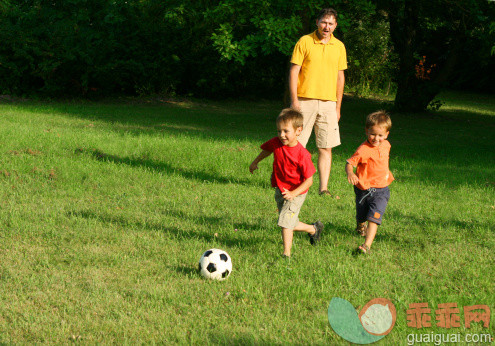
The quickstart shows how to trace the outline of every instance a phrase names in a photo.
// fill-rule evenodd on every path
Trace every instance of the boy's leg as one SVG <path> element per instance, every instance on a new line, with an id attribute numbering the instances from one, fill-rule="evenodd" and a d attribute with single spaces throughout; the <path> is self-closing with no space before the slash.
<path id="1" fill-rule="evenodd" d="M 284 255 L 288 257 L 292 256 L 291 255 L 291 250 L 293 238 L 293 230 L 285 228 L 282 228 L 282 232 L 283 248 L 284 249 L 283 254 Z"/>
<path id="2" fill-rule="evenodd" d="M 376 235 L 378 227 L 382 222 L 382 218 L 387 206 L 390 196 L 390 192 L 387 186 L 386 188 L 378 189 L 375 191 L 369 202 L 369 209 L 367 218 L 368 222 L 367 233 L 366 232 L 365 244 L 370 248 Z"/>
<path id="3" fill-rule="evenodd" d="M 305 232 L 309 234 L 314 234 L 316 231 L 314 225 L 311 225 L 300 222 L 299 221 L 297 225 L 294 229 L 294 231 L 303 232 Z"/>
<path id="4" fill-rule="evenodd" d="M 357 221 L 357 225 L 355 231 L 358 233 L 362 236 L 366 236 L 367 227 L 366 222 L 361 222 Z"/>
<path id="5" fill-rule="evenodd" d="M 375 222 L 368 221 L 368 225 L 366 235 L 365 241 L 365 245 L 369 247 L 367 248 L 371 248 L 371 246 L 376 235 L 378 227 L 378 224 L 374 223 Z"/>
<path id="6" fill-rule="evenodd" d="M 366 234 L 366 224 L 368 212 L 369 209 L 366 201 L 362 201 L 363 196 L 368 192 L 361 190 L 354 185 L 355 198 L 356 212 L 356 223 L 357 225 L 355 231 L 359 233 L 360 235 L 365 236 Z"/>
<path id="7" fill-rule="evenodd" d="M 307 194 L 300 195 L 296 197 L 291 201 L 286 201 L 280 191 L 277 187 L 275 190 L 275 198 L 279 212 L 278 226 L 280 226 L 282 230 L 282 237 L 284 248 L 284 255 L 290 256 L 293 236 L 293 231 L 302 231 L 311 233 L 315 231 L 313 225 L 307 225 L 299 221 L 298 216 Z"/>
<path id="8" fill-rule="evenodd" d="M 324 226 L 322 222 L 318 220 L 314 223 L 310 225 L 300 222 L 298 224 L 295 230 L 296 231 L 302 232 L 306 232 L 308 234 L 311 245 L 315 246 L 320 240 L 322 233 L 324 229 Z"/>
<path id="9" fill-rule="evenodd" d="M 293 232 L 296 231 L 301 232 L 305 232 L 311 235 L 315 234 L 316 230 L 314 226 L 313 225 L 309 225 L 301 222 L 299 222 L 293 230 L 286 228 L 282 228 L 282 237 L 284 250 L 283 254 L 289 257 L 290 257 L 292 244 L 293 240 Z"/>

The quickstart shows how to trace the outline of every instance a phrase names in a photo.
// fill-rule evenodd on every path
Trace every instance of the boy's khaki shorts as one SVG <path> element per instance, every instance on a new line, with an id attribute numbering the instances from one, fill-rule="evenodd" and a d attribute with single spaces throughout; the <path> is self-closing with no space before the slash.
<path id="1" fill-rule="evenodd" d="M 316 141 L 317 148 L 332 148 L 341 144 L 340 140 L 339 127 L 336 108 L 336 102 L 332 101 L 325 101 L 314 99 L 299 98 L 300 108 L 304 118 L 303 129 L 297 140 L 305 147 L 311 135 L 314 126 Z"/>
<path id="2" fill-rule="evenodd" d="M 307 193 L 300 195 L 296 197 L 291 201 L 285 200 L 279 188 L 275 188 L 275 198 L 279 212 L 278 226 L 292 230 L 296 227 L 299 222 L 298 216 L 302 206 L 305 200 Z"/>

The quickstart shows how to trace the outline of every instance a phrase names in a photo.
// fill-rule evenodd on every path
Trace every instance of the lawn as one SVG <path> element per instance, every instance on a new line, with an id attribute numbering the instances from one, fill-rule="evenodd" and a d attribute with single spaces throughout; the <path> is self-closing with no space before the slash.
<path id="1" fill-rule="evenodd" d="M 486 305 L 495 311 L 495 153 L 490 142 L 495 132 L 495 96 L 444 93 L 445 104 L 438 112 L 419 114 L 392 114 L 393 125 L 389 138 L 392 146 L 390 167 L 396 179 L 391 186 L 392 196 L 370 256 L 356 257 L 351 253 L 363 240 L 354 233 L 354 194 L 345 177 L 344 164 L 364 138 L 364 118 L 369 113 L 385 106 L 377 101 L 349 97 L 344 100 L 341 123 L 342 145 L 335 149 L 330 188 L 334 197 L 322 197 L 317 194 L 317 177 L 299 217 L 309 223 L 319 219 L 325 224 L 325 232 L 318 247 L 311 247 L 307 238 L 296 233 L 290 264 L 280 258 L 282 243 L 276 223 L 277 212 L 270 183 L 271 157 L 263 161 L 253 176 L 247 170 L 261 143 L 276 135 L 275 119 L 282 106 L 280 102 L 135 100 L 126 99 L 103 102 L 26 102 L 0 104 L 0 135 L 2 145 L 0 173 L 1 206 L 0 211 L 0 343 L 82 343 L 269 344 L 349 344 L 332 330 L 327 317 L 328 304 L 333 297 L 345 298 L 358 310 L 373 298 L 388 298 L 398 311 L 394 330 L 377 344 L 407 344 L 409 334 L 459 334 L 463 339 L 469 334 L 494 334 L 494 313 L 488 329 L 478 322 L 466 329 L 463 306 Z M 200 277 L 196 269 L 201 254 L 208 248 L 222 248 L 233 257 L 233 273 L 225 282 L 210 282 Z M 458 303 L 461 327 L 449 329 L 436 326 L 436 310 L 441 303 Z M 432 326 L 419 329 L 408 326 L 408 304 L 429 303 Z M 308 147 L 316 163 L 316 149 L 312 138 Z"/>

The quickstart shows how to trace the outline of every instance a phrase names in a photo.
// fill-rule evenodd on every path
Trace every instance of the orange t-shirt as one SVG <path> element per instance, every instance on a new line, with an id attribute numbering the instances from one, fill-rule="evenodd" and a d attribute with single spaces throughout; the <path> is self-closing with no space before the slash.
<path id="1" fill-rule="evenodd" d="M 352 157 L 347 160 L 347 163 L 351 164 L 353 167 L 357 167 L 356 174 L 358 176 L 359 180 L 357 187 L 362 190 L 366 190 L 372 187 L 375 188 L 383 188 L 389 185 L 394 179 L 392 174 L 389 169 L 389 157 L 391 145 L 387 140 L 384 140 L 380 146 L 376 147 L 373 146 L 367 141 L 361 144 Z"/>

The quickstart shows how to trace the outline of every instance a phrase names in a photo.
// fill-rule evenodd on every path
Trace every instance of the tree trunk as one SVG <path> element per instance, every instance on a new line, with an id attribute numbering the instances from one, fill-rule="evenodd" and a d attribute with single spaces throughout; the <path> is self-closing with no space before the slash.
<path id="1" fill-rule="evenodd" d="M 394 104 L 395 109 L 399 111 L 410 111 L 417 112 L 424 111 L 439 92 L 442 86 L 446 85 L 456 66 L 464 35 L 463 31 L 458 28 L 449 43 L 444 47 L 439 48 L 447 57 L 443 62 L 433 61 L 440 66 L 435 67 L 436 71 L 423 75 L 415 70 L 418 64 L 417 55 L 421 49 L 418 45 L 417 38 L 419 32 L 424 37 L 428 30 L 422 26 L 423 21 L 420 15 L 420 7 L 422 2 L 415 0 L 405 0 L 401 1 L 391 0 L 384 0 L 380 2 L 381 8 L 387 12 L 390 25 L 391 40 L 399 57 L 399 69 L 397 77 L 397 92 Z"/>
<path id="2" fill-rule="evenodd" d="M 416 60 L 414 54 L 416 46 L 417 28 L 419 20 L 419 2 L 414 0 L 406 0 L 402 2 L 393 1 L 389 2 L 388 14 L 390 25 L 391 38 L 395 48 L 399 56 L 399 70 L 397 78 L 397 92 L 394 104 L 395 109 L 399 111 L 424 111 L 428 105 L 439 91 L 437 87 L 425 80 L 418 79 L 416 75 Z"/>

